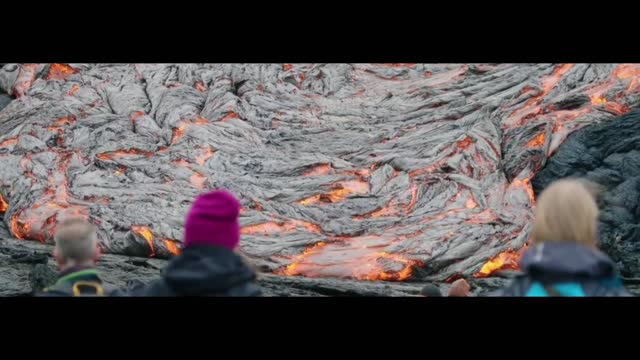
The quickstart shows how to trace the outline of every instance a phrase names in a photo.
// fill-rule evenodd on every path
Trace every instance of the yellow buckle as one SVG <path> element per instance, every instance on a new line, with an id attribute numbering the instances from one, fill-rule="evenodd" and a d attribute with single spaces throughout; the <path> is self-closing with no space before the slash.
<path id="1" fill-rule="evenodd" d="M 104 296 L 104 291 L 103 287 L 98 284 L 94 282 L 89 282 L 79 281 L 74 284 L 72 289 L 73 291 L 73 295 L 75 296 L 79 296 L 82 294 L 81 289 L 83 287 L 89 287 L 94 289 L 95 290 L 95 294 L 99 296 Z"/>

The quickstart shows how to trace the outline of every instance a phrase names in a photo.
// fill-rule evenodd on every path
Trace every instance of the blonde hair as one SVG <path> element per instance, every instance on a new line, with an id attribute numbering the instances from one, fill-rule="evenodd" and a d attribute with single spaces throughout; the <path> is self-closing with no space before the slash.
<path id="1" fill-rule="evenodd" d="M 596 188 L 583 180 L 563 179 L 553 183 L 542 192 L 537 201 L 532 232 L 533 242 L 540 243 L 553 241 L 562 242 L 574 242 L 589 247 L 597 247 L 597 231 L 598 209 L 595 198 Z"/>
<path id="2" fill-rule="evenodd" d="M 75 218 L 66 220 L 60 224 L 54 236 L 55 244 L 57 252 L 61 257 L 68 261 L 78 264 L 86 263 L 94 259 L 97 249 L 98 243 L 97 234 L 97 230 L 95 226 L 81 218 Z"/>

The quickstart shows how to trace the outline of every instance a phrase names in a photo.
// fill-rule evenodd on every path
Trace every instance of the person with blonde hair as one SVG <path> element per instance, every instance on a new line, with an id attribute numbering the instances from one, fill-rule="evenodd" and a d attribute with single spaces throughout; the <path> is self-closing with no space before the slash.
<path id="1" fill-rule="evenodd" d="M 40 293 L 34 294 L 39 297 L 64 296 L 115 296 L 119 293 L 115 290 L 106 291 L 95 267 L 101 254 L 95 225 L 81 218 L 72 218 L 64 221 L 59 225 L 54 236 L 55 245 L 54 252 L 54 257 L 60 272 L 57 282 L 50 287 L 46 288 Z"/>
<path id="2" fill-rule="evenodd" d="M 582 180 L 570 179 L 562 179 L 551 184 L 542 193 L 537 200 L 531 237 L 530 245 L 519 263 L 524 275 L 517 278 L 506 288 L 492 295 L 501 296 L 631 296 L 624 287 L 612 260 L 597 248 L 598 238 L 597 226 L 599 213 L 594 194 L 594 186 Z"/>

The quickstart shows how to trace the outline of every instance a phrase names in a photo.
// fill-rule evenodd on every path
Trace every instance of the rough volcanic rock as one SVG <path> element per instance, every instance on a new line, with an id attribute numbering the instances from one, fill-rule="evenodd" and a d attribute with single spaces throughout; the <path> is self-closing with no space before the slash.
<path id="1" fill-rule="evenodd" d="M 103 248 L 109 253 L 166 258 L 178 251 L 185 214 L 194 196 L 209 189 L 227 188 L 242 200 L 243 250 L 261 269 L 283 274 L 370 280 L 447 280 L 477 274 L 487 260 L 507 250 L 520 248 L 527 240 L 534 198 L 530 180 L 569 133 L 586 125 L 610 120 L 638 103 L 638 65 L 594 64 L 151 64 L 6 64 L 0 72 L 0 89 L 17 98 L 0 112 L 0 194 L 5 201 L 4 225 L 14 237 L 50 243 L 56 224 L 68 216 L 84 216 L 98 225 Z"/>
<path id="2" fill-rule="evenodd" d="M 544 169 L 537 174 L 532 181 L 534 192 L 539 193 L 554 180 L 567 177 L 576 177 L 586 179 L 600 186 L 599 205 L 601 209 L 599 232 L 602 249 L 620 264 L 620 269 L 625 276 L 636 277 L 640 274 L 640 111 L 635 111 L 619 118 L 586 127 L 574 133 L 564 142 L 550 159 Z"/>

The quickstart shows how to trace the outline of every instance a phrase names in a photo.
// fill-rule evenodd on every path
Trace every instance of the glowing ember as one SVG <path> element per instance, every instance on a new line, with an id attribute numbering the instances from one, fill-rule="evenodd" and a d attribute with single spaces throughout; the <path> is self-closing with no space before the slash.
<path id="1" fill-rule="evenodd" d="M 1 214 L 5 213 L 8 209 L 9 205 L 3 197 L 1 193 L 0 195 L 0 214 Z"/>
<path id="2" fill-rule="evenodd" d="M 180 250 L 176 244 L 176 242 L 172 240 L 165 239 L 164 242 L 167 249 L 172 255 L 178 255 L 180 254 Z"/>
<path id="3" fill-rule="evenodd" d="M 479 272 L 473 275 L 476 278 L 485 278 L 490 276 L 494 273 L 498 271 L 505 270 L 519 270 L 519 261 L 521 257 L 521 253 L 512 250 L 508 250 L 501 253 L 491 259 L 486 263 L 483 266 Z"/>
<path id="4" fill-rule="evenodd" d="M 148 227 L 144 226 L 132 226 L 131 229 L 133 232 L 143 237 L 149 245 L 151 252 L 149 256 L 154 258 L 155 254 L 155 251 L 153 239 L 153 235 L 151 231 Z"/>
<path id="5" fill-rule="evenodd" d="M 69 76 L 73 74 L 78 73 L 79 71 L 66 64 L 52 64 L 49 70 L 49 72 L 45 79 L 50 80 L 54 79 L 63 80 Z"/>
<path id="6" fill-rule="evenodd" d="M 529 148 L 537 148 L 543 145 L 544 145 L 545 139 L 545 134 L 543 133 L 541 133 L 527 143 L 525 146 Z"/>
<path id="7" fill-rule="evenodd" d="M 17 144 L 18 140 L 18 137 L 13 137 L 0 142 L 0 148 L 3 148 L 11 146 Z"/>
<path id="8" fill-rule="evenodd" d="M 153 153 L 136 149 L 130 149 L 128 150 L 120 150 L 98 154 L 96 156 L 98 159 L 106 161 L 132 155 L 137 155 L 147 157 L 153 156 Z"/>
<path id="9" fill-rule="evenodd" d="M 197 155 L 195 160 L 198 165 L 203 166 L 207 160 L 211 158 L 214 154 L 215 151 L 212 148 L 208 147 L 202 149 L 202 153 L 199 155 Z"/>
<path id="10" fill-rule="evenodd" d="M 283 64 L 282 68 L 284 71 L 288 71 L 292 69 L 293 65 L 291 64 Z"/>
<path id="11" fill-rule="evenodd" d="M 120 176 L 124 174 L 125 173 L 127 168 L 123 166 L 119 166 L 117 170 L 115 171 L 115 175 Z"/>
<path id="12" fill-rule="evenodd" d="M 207 179 L 205 176 L 197 172 L 196 172 L 190 177 L 190 181 L 193 186 L 202 191 L 205 187 L 205 183 Z"/>
<path id="13" fill-rule="evenodd" d="M 303 176 L 317 176 L 330 174 L 332 170 L 332 166 L 329 164 L 322 164 L 317 166 L 316 166 L 309 170 L 303 173 Z"/>

